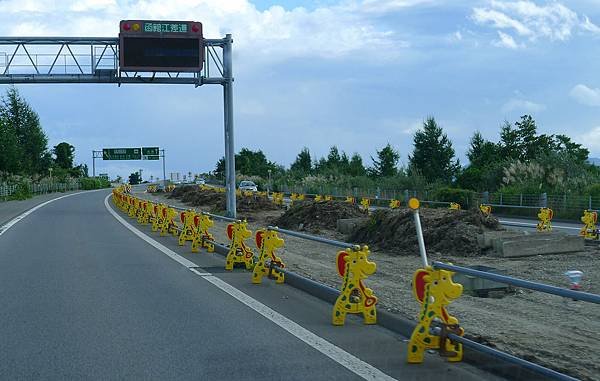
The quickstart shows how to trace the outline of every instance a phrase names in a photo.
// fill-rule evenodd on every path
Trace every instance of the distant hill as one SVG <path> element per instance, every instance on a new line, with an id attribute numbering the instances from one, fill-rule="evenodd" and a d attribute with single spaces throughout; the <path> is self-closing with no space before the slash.
<path id="1" fill-rule="evenodd" d="M 600 166 L 600 158 L 589 158 L 588 161 L 591 164 L 598 166 Z"/>

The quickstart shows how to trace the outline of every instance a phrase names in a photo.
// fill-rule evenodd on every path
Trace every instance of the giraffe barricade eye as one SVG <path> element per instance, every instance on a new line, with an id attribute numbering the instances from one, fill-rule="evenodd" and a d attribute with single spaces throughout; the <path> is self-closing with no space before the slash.
<path id="1" fill-rule="evenodd" d="M 437 280 L 433 282 L 435 284 L 433 285 L 438 285 L 438 281 Z"/>

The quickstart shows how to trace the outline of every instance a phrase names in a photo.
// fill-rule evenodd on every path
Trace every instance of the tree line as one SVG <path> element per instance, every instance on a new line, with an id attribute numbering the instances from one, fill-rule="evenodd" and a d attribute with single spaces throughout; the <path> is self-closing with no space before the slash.
<path id="1" fill-rule="evenodd" d="M 66 142 L 61 142 L 49 150 L 48 143 L 48 138 L 41 125 L 39 117 L 32 107 L 19 93 L 15 87 L 10 87 L 0 101 L 0 174 L 6 176 L 19 175 L 31 178 L 38 178 L 50 175 L 51 169 L 54 176 L 60 179 L 68 177 L 88 177 L 87 165 L 74 165 L 74 159 L 75 147 Z"/>
<path id="2" fill-rule="evenodd" d="M 236 156 L 236 173 L 243 177 L 254 177 L 260 180 L 272 175 L 274 184 L 294 184 L 309 185 L 320 182 L 348 188 L 381 186 L 403 189 L 432 189 L 451 187 L 475 191 L 506 191 L 539 193 L 544 192 L 584 192 L 600 181 L 600 173 L 597 167 L 588 163 L 589 151 L 566 135 L 560 134 L 555 135 L 539 134 L 536 122 L 530 115 L 523 115 L 514 124 L 506 121 L 500 126 L 498 141 L 485 140 L 478 130 L 473 133 L 467 155 L 469 162 L 463 166 L 456 157 L 452 142 L 433 116 L 426 118 L 422 126 L 413 136 L 413 150 L 408 156 L 408 166 L 399 166 L 400 153 L 389 143 L 374 153 L 371 166 L 365 166 L 362 157 L 357 153 L 349 155 L 335 146 L 331 147 L 327 156 L 319 158 L 314 157 L 306 146 L 302 149 L 288 168 L 268 160 L 264 152 L 243 148 Z M 222 179 L 225 169 L 224 157 L 217 162 L 213 175 Z"/>

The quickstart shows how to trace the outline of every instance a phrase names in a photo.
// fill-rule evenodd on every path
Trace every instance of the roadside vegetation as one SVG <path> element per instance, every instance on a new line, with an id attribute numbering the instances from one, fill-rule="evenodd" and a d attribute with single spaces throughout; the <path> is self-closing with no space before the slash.
<path id="1" fill-rule="evenodd" d="M 15 87 L 10 87 L 0 99 L 0 186 L 16 186 L 17 188 L 7 199 L 22 199 L 31 198 L 33 188 L 51 190 L 56 188 L 53 184 L 71 184 L 78 182 L 82 189 L 95 189 L 109 187 L 110 183 L 106 180 L 89 178 L 87 164 L 74 165 L 75 147 L 66 142 L 62 142 L 51 148 L 48 147 L 48 138 L 41 125 L 39 117 L 32 107 L 19 93 Z"/>
<path id="2" fill-rule="evenodd" d="M 552 194 L 600 197 L 600 167 L 588 163 L 589 151 L 580 144 L 573 142 L 569 136 L 560 134 L 556 135 L 539 134 L 536 122 L 530 115 L 524 115 L 514 123 L 505 121 L 500 127 L 498 141 L 485 140 L 479 131 L 474 132 L 466 156 L 470 162 L 463 164 L 458 160 L 451 141 L 433 117 L 428 117 L 413 137 L 413 150 L 408 156 L 408 166 L 398 166 L 400 154 L 391 143 L 375 151 L 371 166 L 366 166 L 358 153 L 348 154 L 333 145 L 326 157 L 315 158 L 307 147 L 303 148 L 289 168 L 268 160 L 262 150 L 254 151 L 244 148 L 236 155 L 236 170 L 238 177 L 254 181 L 262 190 L 269 187 L 275 191 L 301 189 L 307 193 L 349 193 L 352 189 L 367 190 L 397 190 L 399 195 L 404 190 L 423 192 L 440 201 L 453 201 L 469 206 L 474 206 L 468 200 L 477 192 L 500 192 L 507 195 L 529 194 L 536 195 L 543 193 Z M 215 180 L 223 179 L 225 164 L 222 157 L 210 175 Z"/>

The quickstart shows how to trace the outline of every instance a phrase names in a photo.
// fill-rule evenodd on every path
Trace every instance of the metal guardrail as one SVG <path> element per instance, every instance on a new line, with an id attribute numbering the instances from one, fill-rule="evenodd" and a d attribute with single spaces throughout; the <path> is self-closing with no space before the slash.
<path id="1" fill-rule="evenodd" d="M 475 350 L 498 358 L 510 363 L 512 363 L 535 372 L 539 374 L 556 380 L 565 381 L 579 381 L 578 379 L 529 361 L 520 358 L 507 353 L 476 342 L 461 336 L 451 333 L 447 333 L 448 338 L 455 342 L 461 343 L 463 346 L 471 348 Z M 439 335 L 441 329 L 439 328 L 432 329 L 436 335 Z"/>
<path id="2" fill-rule="evenodd" d="M 431 266 L 435 269 L 442 269 L 465 274 L 484 279 L 486 279 L 498 282 L 545 293 L 556 295 L 567 298 L 593 303 L 600 304 L 600 295 L 593 294 L 581 291 L 575 291 L 558 287 L 507 276 L 473 269 L 434 261 Z"/>
<path id="3" fill-rule="evenodd" d="M 276 231 L 281 233 L 303 239 L 309 240 L 326 244 L 346 249 L 353 248 L 359 248 L 359 245 L 344 242 L 325 238 L 297 232 L 276 227 L 272 226 L 268 226 L 268 230 Z"/>

